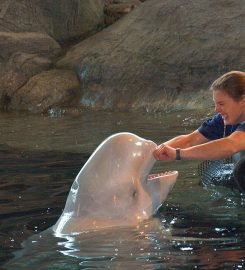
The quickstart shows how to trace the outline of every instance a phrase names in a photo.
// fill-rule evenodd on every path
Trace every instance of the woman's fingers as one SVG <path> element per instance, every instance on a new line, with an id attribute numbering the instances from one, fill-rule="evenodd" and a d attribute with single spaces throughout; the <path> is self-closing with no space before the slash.
<path id="1" fill-rule="evenodd" d="M 156 160 L 163 160 L 162 157 L 162 155 L 164 152 L 165 145 L 163 144 L 162 144 L 158 146 L 157 147 L 153 152 L 153 155 Z"/>
<path id="2" fill-rule="evenodd" d="M 175 160 L 175 149 L 167 145 L 163 144 L 162 144 L 158 146 L 157 147 L 153 152 L 153 155 L 156 160 L 166 161 L 170 161 Z"/>

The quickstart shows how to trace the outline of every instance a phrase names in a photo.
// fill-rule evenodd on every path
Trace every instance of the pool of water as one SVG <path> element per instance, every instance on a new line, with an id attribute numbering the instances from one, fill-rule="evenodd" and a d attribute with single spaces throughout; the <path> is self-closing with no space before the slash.
<path id="1" fill-rule="evenodd" d="M 48 228 L 54 224 L 62 212 L 71 184 L 82 166 L 96 147 L 111 134 L 124 131 L 130 132 L 159 143 L 176 135 L 189 132 L 197 127 L 207 112 L 186 111 L 163 114 L 86 112 L 76 115 L 67 115 L 56 117 L 7 114 L 0 114 L 0 268 L 9 269 L 146 269 L 243 269 L 245 265 L 245 233 L 244 196 L 233 190 L 223 187 L 204 187 L 200 185 L 197 170 L 198 162 L 191 161 L 167 163 L 157 162 L 153 170 L 154 172 L 177 169 L 179 173 L 178 181 L 155 217 L 135 227 L 118 227 L 88 232 L 65 238 L 54 237 Z"/>

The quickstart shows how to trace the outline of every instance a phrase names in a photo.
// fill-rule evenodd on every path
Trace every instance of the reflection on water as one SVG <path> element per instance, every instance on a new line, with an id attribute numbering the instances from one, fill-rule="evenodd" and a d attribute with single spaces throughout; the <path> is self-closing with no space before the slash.
<path id="1" fill-rule="evenodd" d="M 155 167 L 155 171 L 178 169 L 180 173 L 179 180 L 156 216 L 161 226 L 152 219 L 136 228 L 116 228 L 85 233 L 65 239 L 53 237 L 47 229 L 55 222 L 61 213 L 71 184 L 82 165 L 98 144 L 111 134 L 122 131 L 128 131 L 159 143 L 175 135 L 188 132 L 197 127 L 203 114 L 194 112 L 181 112 L 164 115 L 117 113 L 86 112 L 79 116 L 66 116 L 55 118 L 25 115 L 16 116 L 10 114 L 0 115 L 1 137 L 0 154 L 0 267 L 8 261 L 6 269 L 130 269 L 241 269 L 245 267 L 245 240 L 244 197 L 235 191 L 220 187 L 216 188 L 212 187 L 204 188 L 200 186 L 197 174 L 197 162 L 177 162 L 163 164 L 159 162 Z M 12 251 L 17 251 L 18 260 L 13 261 Z M 24 250 L 20 245 L 24 241 Z"/>

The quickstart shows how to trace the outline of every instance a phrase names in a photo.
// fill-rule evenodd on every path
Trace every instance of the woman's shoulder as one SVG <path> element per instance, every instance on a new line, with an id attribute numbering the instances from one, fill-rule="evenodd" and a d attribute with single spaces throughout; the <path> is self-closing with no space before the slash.
<path id="1" fill-rule="evenodd" d="M 210 140 L 214 140 L 223 137 L 224 131 L 224 122 L 222 116 L 219 114 L 215 114 L 214 116 L 206 119 L 205 120 L 198 129 L 199 132 L 205 137 Z"/>

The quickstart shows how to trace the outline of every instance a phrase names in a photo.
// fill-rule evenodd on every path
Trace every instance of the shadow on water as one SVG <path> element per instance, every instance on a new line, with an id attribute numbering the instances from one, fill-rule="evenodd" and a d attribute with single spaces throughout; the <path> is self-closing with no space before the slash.
<path id="1" fill-rule="evenodd" d="M 196 162 L 185 162 L 166 164 L 159 163 L 155 167 L 155 171 L 178 169 L 180 173 L 178 181 L 154 219 L 147 221 L 135 228 L 115 228 L 88 232 L 65 238 L 56 237 L 47 229 L 54 224 L 62 212 L 69 189 L 75 177 L 96 146 L 105 138 L 115 132 L 129 131 L 146 138 L 150 138 L 158 143 L 172 136 L 194 129 L 200 120 L 195 113 L 190 117 L 190 112 L 166 115 L 88 114 L 78 117 L 64 117 L 54 119 L 34 116 L 16 117 L 6 115 L 0 119 L 2 129 L 0 133 L 2 145 L 0 145 L 0 268 L 5 264 L 5 269 L 157 269 L 243 269 L 245 265 L 245 238 L 244 197 L 237 192 L 223 187 L 203 187 L 199 185 Z M 18 257 L 13 261 L 14 253 Z"/>

